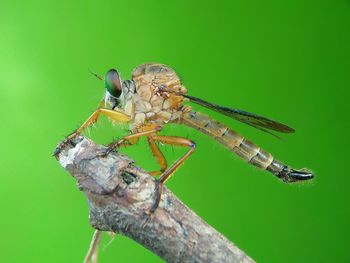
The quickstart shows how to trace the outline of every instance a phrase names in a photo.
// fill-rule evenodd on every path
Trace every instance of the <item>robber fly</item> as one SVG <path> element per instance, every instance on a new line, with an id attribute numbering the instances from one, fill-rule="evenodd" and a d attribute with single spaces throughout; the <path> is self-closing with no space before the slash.
<path id="1" fill-rule="evenodd" d="M 118 147 L 131 145 L 136 143 L 141 136 L 146 137 L 151 150 L 160 166 L 160 171 L 149 172 L 153 175 L 160 175 L 158 182 L 162 186 L 171 176 L 174 172 L 195 150 L 195 142 L 182 137 L 158 135 L 163 126 L 169 123 L 183 124 L 196 129 L 211 137 L 250 164 L 273 174 L 285 182 L 294 182 L 313 178 L 313 173 L 305 169 L 294 169 L 277 160 L 269 153 L 226 126 L 206 115 L 192 110 L 190 106 L 185 105 L 184 101 L 189 101 L 211 109 L 247 124 L 268 133 L 275 131 L 285 133 L 293 133 L 294 129 L 275 121 L 249 112 L 217 105 L 189 95 L 175 71 L 166 65 L 155 63 L 147 63 L 139 66 L 133 71 L 131 80 L 121 80 L 118 70 L 112 69 L 107 72 L 104 79 L 106 91 L 105 96 L 99 107 L 81 126 L 67 137 L 56 150 L 55 155 L 59 153 L 64 145 L 88 127 L 96 122 L 101 114 L 117 122 L 130 124 L 130 134 L 119 140 L 109 145 L 106 154 Z M 158 146 L 157 142 L 170 145 L 187 147 L 188 151 L 180 158 L 168 167 L 166 159 Z M 158 200 L 152 209 L 153 212 L 159 204 L 161 190 Z"/>

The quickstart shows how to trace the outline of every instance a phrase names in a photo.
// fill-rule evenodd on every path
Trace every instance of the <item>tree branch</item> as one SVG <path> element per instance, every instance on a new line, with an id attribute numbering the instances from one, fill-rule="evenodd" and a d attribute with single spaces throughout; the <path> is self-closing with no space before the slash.
<path id="1" fill-rule="evenodd" d="M 116 232 L 129 237 L 153 252 L 168 262 L 216 262 L 220 263 L 231 262 L 254 262 L 251 258 L 209 225 L 186 206 L 169 190 L 164 186 L 160 204 L 154 214 L 149 215 L 150 209 L 154 203 L 156 197 L 155 190 L 157 186 L 156 180 L 140 168 L 135 166 L 132 160 L 125 156 L 114 152 L 105 157 L 99 156 L 106 148 L 83 137 L 78 137 L 65 146 L 57 157 L 60 163 L 77 181 L 78 186 L 86 195 L 90 209 L 90 222 L 93 227 L 99 230 Z"/>

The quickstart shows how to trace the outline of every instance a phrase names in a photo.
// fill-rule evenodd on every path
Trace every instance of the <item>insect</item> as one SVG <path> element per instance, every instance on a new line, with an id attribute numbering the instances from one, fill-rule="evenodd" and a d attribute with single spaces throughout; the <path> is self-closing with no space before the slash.
<path id="1" fill-rule="evenodd" d="M 247 124 L 268 133 L 275 131 L 285 133 L 293 133 L 294 129 L 273 120 L 248 112 L 217 105 L 189 95 L 186 89 L 181 83 L 180 79 L 174 70 L 166 65 L 155 63 L 147 63 L 138 66 L 133 71 L 131 80 L 122 80 L 117 70 L 112 69 L 107 72 L 104 79 L 106 90 L 105 96 L 98 109 L 76 130 L 65 138 L 64 142 L 56 149 L 55 156 L 59 153 L 64 145 L 88 127 L 96 122 L 101 114 L 117 122 L 130 124 L 130 134 L 119 140 L 111 143 L 107 148 L 106 155 L 117 147 L 134 145 L 142 135 L 146 137 L 152 153 L 160 166 L 160 170 L 149 173 L 153 175 L 159 175 L 159 197 L 150 211 L 154 212 L 159 203 L 163 184 L 172 176 L 175 171 L 195 150 L 195 142 L 181 137 L 158 135 L 163 126 L 169 123 L 183 124 L 196 129 L 211 137 L 250 164 L 269 172 L 285 182 L 294 182 L 313 178 L 313 173 L 304 168 L 298 170 L 284 164 L 276 159 L 269 153 L 226 126 L 199 112 L 193 111 L 191 107 L 186 105 L 184 101 L 189 101 L 211 109 Z M 157 141 L 164 144 L 187 147 L 188 151 L 180 158 L 168 167 L 166 159 L 158 146 Z"/>

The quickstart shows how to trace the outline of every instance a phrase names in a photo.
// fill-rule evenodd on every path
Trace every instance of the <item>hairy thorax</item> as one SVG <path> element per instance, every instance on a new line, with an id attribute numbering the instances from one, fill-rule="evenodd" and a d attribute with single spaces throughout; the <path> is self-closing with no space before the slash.
<path id="1" fill-rule="evenodd" d="M 145 123 L 156 123 L 161 125 L 170 122 L 175 122 L 187 108 L 183 104 L 184 98 L 171 92 L 172 91 L 182 93 L 186 93 L 186 88 L 182 86 L 178 77 L 174 71 L 168 68 L 164 68 L 160 65 L 157 67 L 147 67 L 147 65 L 142 65 L 144 66 L 134 71 L 133 76 L 133 81 L 124 81 L 123 86 L 124 111 L 131 117 L 133 124 L 133 129 Z M 162 88 L 166 88 L 169 92 L 164 91 Z"/>

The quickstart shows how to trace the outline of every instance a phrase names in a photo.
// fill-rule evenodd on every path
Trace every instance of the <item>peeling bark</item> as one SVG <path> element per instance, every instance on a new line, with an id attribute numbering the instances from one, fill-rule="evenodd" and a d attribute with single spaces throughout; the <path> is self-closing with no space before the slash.
<path id="1" fill-rule="evenodd" d="M 90 222 L 93 227 L 99 230 L 117 232 L 134 240 L 168 262 L 216 262 L 220 263 L 231 262 L 255 262 L 241 250 L 199 217 L 179 200 L 171 191 L 164 186 L 160 204 L 154 214 L 149 215 L 149 211 L 155 201 L 156 195 L 155 190 L 157 186 L 156 180 L 140 168 L 134 165 L 132 160 L 124 155 L 114 152 L 105 157 L 99 156 L 106 148 L 83 137 L 78 137 L 71 143 L 66 145 L 57 158 L 62 166 L 76 179 L 79 189 L 85 193 L 90 209 Z"/>

